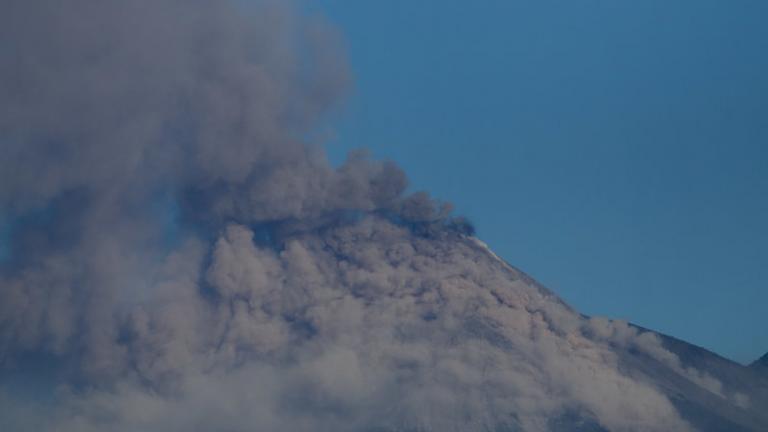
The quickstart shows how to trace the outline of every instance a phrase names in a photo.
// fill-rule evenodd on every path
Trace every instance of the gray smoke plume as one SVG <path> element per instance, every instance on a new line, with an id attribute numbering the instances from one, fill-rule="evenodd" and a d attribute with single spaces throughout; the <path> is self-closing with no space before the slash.
<path id="1" fill-rule="evenodd" d="M 360 431 L 573 430 L 655 431 L 692 430 L 670 400 L 646 375 L 624 372 L 622 352 L 641 352 L 720 399 L 748 407 L 750 399 L 684 363 L 653 335 L 620 322 L 585 318 L 518 271 L 505 264 L 471 236 L 471 226 L 425 194 L 404 195 L 408 180 L 394 163 L 372 161 L 359 152 L 335 169 L 311 140 L 345 91 L 349 78 L 339 37 L 325 20 L 303 13 L 300 4 L 281 1 L 177 0 L 137 1 L 101 0 L 4 0 L 0 6 L 0 211 L 9 225 L 8 256 L 0 260 L 0 426 L 5 430 L 97 431 Z"/>

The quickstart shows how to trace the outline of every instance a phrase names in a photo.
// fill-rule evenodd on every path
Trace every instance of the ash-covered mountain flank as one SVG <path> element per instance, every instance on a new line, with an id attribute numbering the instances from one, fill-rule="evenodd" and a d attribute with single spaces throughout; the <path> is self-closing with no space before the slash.
<path id="1" fill-rule="evenodd" d="M 356 153 L 334 168 L 310 137 L 322 135 L 322 121 L 345 91 L 348 78 L 338 34 L 328 23 L 285 1 L 159 0 L 150 3 L 112 0 L 6 0 L 0 14 L 0 256 L 0 430 L 80 432 L 281 431 L 768 431 L 768 381 L 762 361 L 748 368 L 681 341 L 619 321 L 583 316 L 530 278 L 501 260 L 473 235 L 472 226 L 424 193 L 407 194 L 407 177 L 393 162 L 375 162 Z"/>
<path id="2" fill-rule="evenodd" d="M 523 274 L 497 258 L 478 240 L 447 228 L 427 236 L 414 235 L 413 228 L 373 215 L 349 223 L 290 234 L 275 245 L 260 245 L 252 228 L 237 224 L 227 225 L 210 247 L 192 240 L 170 255 L 156 274 L 151 300 L 139 302 L 113 323 L 120 332 L 97 352 L 63 355 L 72 368 L 102 366 L 100 370 L 80 371 L 81 383 L 58 395 L 57 406 L 44 409 L 51 416 L 49 430 L 171 430 L 444 431 L 448 430 L 595 431 L 765 431 L 768 379 L 750 370 L 697 347 L 617 321 L 584 317 Z M 30 419 L 21 417 L 29 408 L 19 409 L 12 430 L 22 430 Z M 7 411 L 15 401 L 9 394 L 3 401 Z"/>

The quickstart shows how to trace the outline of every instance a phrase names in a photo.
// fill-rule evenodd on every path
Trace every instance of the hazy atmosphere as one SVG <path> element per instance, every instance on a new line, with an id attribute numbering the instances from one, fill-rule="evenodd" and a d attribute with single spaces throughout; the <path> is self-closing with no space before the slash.
<path id="1" fill-rule="evenodd" d="M 768 429 L 768 354 L 768 335 L 761 311 L 766 303 L 766 186 L 764 45 L 760 3 L 731 8 L 699 2 L 695 12 L 648 3 L 634 11 L 612 3 L 546 3 L 362 2 L 253 0 L 59 1 L 0 0 L 0 431 L 292 431 L 759 432 Z"/>

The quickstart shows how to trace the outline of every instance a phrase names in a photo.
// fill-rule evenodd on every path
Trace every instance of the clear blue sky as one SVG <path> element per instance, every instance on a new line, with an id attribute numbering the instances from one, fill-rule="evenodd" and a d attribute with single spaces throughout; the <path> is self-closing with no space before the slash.
<path id="1" fill-rule="evenodd" d="M 329 150 L 336 161 L 351 147 L 369 147 L 376 158 L 391 158 L 406 168 L 414 187 L 455 203 L 458 212 L 472 218 L 483 240 L 510 262 L 526 271 L 585 313 L 622 318 L 690 341 L 745 363 L 768 351 L 768 3 L 764 1 L 589 1 L 323 0 L 313 4 L 341 28 L 347 42 L 356 83 L 354 93 L 336 123 L 338 135 Z"/>

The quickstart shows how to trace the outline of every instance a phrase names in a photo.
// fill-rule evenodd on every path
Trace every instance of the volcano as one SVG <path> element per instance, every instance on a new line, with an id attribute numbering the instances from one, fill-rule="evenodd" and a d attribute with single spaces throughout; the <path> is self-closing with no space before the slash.
<path id="1" fill-rule="evenodd" d="M 0 431 L 228 432 L 673 431 L 768 431 L 768 364 L 765 357 L 747 368 L 688 343 L 621 321 L 583 315 L 527 275 L 504 262 L 474 235 L 472 225 L 424 192 L 410 193 L 405 173 L 392 161 L 374 161 L 356 151 L 340 166 L 331 165 L 315 137 L 324 135 L 323 121 L 347 90 L 348 72 L 337 34 L 329 24 L 283 0 L 158 0 L 150 2 L 115 0 L 4 0 L 0 17 L 0 154 Z"/>

